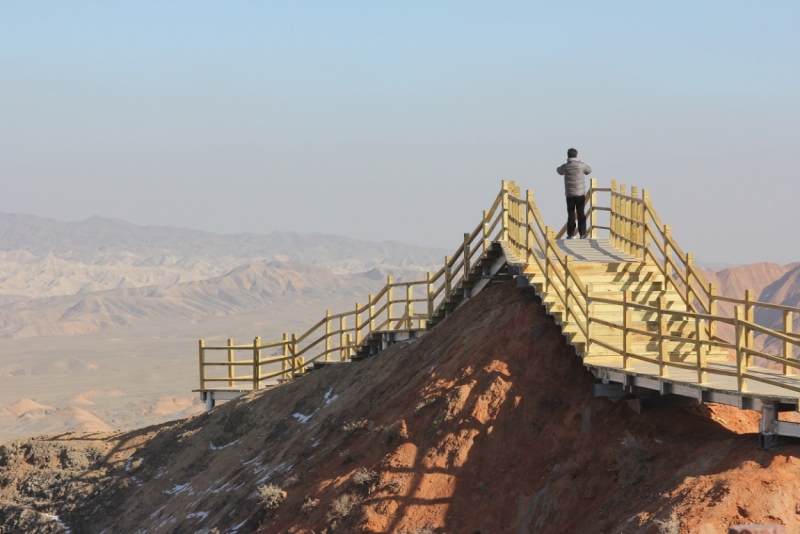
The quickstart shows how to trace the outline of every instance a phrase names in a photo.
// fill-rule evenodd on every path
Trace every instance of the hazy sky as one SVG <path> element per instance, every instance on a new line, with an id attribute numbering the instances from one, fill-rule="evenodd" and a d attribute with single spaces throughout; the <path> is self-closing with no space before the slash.
<path id="1" fill-rule="evenodd" d="M 396 239 L 415 244 L 454 247 L 492 201 L 503 178 L 533 189 L 545 220 L 559 228 L 565 219 L 562 179 L 553 171 L 573 145 L 604 185 L 612 179 L 650 189 L 653 202 L 683 247 L 707 262 L 800 261 L 798 228 L 800 117 L 800 2 L 737 1 L 591 2 L 299 2 L 47 2 L 0 1 L 0 211 L 32 214 L 64 220 L 80 220 L 95 214 L 145 224 L 185 226 L 220 232 L 325 232 L 377 240 Z"/>

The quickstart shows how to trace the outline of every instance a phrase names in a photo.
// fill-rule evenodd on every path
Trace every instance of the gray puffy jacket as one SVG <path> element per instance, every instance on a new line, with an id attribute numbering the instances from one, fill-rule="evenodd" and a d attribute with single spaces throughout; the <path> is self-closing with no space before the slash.
<path id="1" fill-rule="evenodd" d="M 557 173 L 564 176 L 565 188 L 565 193 L 567 197 L 584 196 L 586 192 L 584 175 L 591 174 L 591 168 L 577 158 L 569 158 L 566 163 L 557 168 Z"/>

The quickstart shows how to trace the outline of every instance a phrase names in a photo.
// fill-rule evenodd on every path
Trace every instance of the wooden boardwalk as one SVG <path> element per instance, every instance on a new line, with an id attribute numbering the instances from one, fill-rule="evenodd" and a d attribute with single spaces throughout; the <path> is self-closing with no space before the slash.
<path id="1" fill-rule="evenodd" d="M 545 225 L 529 190 L 524 197 L 514 182 L 504 182 L 498 197 L 439 270 L 418 281 L 395 282 L 390 275 L 383 289 L 347 311 L 328 314 L 305 333 L 284 333 L 282 340 L 237 344 L 230 338 L 226 345 L 210 346 L 199 340 L 200 394 L 212 408 L 215 398 L 229 398 L 276 381 L 290 380 L 320 366 L 373 356 L 391 343 L 423 335 L 463 302 L 495 282 L 513 277 L 534 288 L 585 366 L 596 376 L 595 394 L 617 398 L 646 392 L 691 398 L 699 402 L 719 402 L 762 412 L 761 446 L 768 447 L 778 443 L 780 436 L 800 438 L 800 425 L 777 420 L 778 411 L 798 410 L 800 395 L 800 335 L 794 327 L 800 309 L 757 301 L 753 291 L 746 291 L 742 298 L 720 295 L 695 266 L 693 254 L 684 253 L 651 204 L 648 192 L 611 183 L 610 188 L 600 188 L 593 179 L 586 200 L 589 239 L 563 239 L 566 227 L 557 232 Z M 783 318 L 777 323 L 757 323 L 755 310 L 771 310 L 759 317 Z M 721 301 L 734 311 L 725 315 L 719 311 Z M 598 200 L 607 194 L 607 204 Z"/>

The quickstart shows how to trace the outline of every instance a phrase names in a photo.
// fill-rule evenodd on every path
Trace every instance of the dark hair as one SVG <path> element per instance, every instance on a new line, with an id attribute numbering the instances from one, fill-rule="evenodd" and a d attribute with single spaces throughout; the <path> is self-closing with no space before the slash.
<path id="1" fill-rule="evenodd" d="M 576 149 L 572 148 L 569 148 L 567 154 L 569 159 L 570 158 L 574 158 L 578 156 L 578 152 Z"/>

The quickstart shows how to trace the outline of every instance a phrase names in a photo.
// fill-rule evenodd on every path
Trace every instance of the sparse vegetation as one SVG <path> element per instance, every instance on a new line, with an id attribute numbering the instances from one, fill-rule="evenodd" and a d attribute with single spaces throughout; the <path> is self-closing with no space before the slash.
<path id="1" fill-rule="evenodd" d="M 388 491 L 392 493 L 398 493 L 402 489 L 403 485 L 401 481 L 397 479 L 392 479 L 386 483 L 385 488 Z"/>
<path id="2" fill-rule="evenodd" d="M 436 534 L 435 530 L 427 526 L 422 528 L 411 532 L 406 532 L 400 534 Z"/>
<path id="3" fill-rule="evenodd" d="M 614 451 L 615 457 L 613 470 L 617 471 L 619 479 L 623 485 L 633 488 L 639 485 L 647 476 L 650 472 L 654 458 L 653 454 L 649 451 L 642 440 L 630 434 L 626 434 L 621 441 L 621 446 Z"/>
<path id="4" fill-rule="evenodd" d="M 369 494 L 374 490 L 380 477 L 380 475 L 376 472 L 362 467 L 355 472 L 352 478 L 352 482 L 366 493 Z"/>
<path id="5" fill-rule="evenodd" d="M 319 499 L 314 499 L 310 496 L 306 496 L 301 506 L 301 512 L 306 513 L 304 514 L 309 514 L 319 506 Z"/>
<path id="6" fill-rule="evenodd" d="M 366 419 L 361 419 L 363 420 L 351 421 L 344 424 L 341 429 L 343 433 L 348 435 L 360 430 L 367 428 L 369 423 Z"/>
<path id="7" fill-rule="evenodd" d="M 680 534 L 680 530 L 681 524 L 676 512 L 673 510 L 670 515 L 668 519 L 662 520 L 654 519 L 654 523 L 658 528 L 659 534 Z"/>
<path id="8" fill-rule="evenodd" d="M 296 475 L 291 475 L 285 479 L 282 484 L 282 488 L 285 489 L 293 487 L 299 484 L 300 482 L 300 477 Z"/>
<path id="9" fill-rule="evenodd" d="M 349 516 L 360 502 L 360 498 L 356 495 L 351 493 L 347 493 L 338 497 L 331 503 L 331 507 L 327 516 L 329 522 L 332 523 L 337 522 Z"/>
<path id="10" fill-rule="evenodd" d="M 400 419 L 389 425 L 384 428 L 382 434 L 384 441 L 388 443 L 397 440 L 403 440 L 408 439 L 408 433 L 406 424 L 404 420 Z"/>
<path id="11" fill-rule="evenodd" d="M 426 398 L 422 400 L 415 406 L 414 413 L 415 415 L 419 415 L 425 408 L 437 402 L 437 397 L 432 396 Z"/>
<path id="12" fill-rule="evenodd" d="M 283 502 L 286 498 L 287 494 L 279 486 L 272 484 L 266 484 L 258 487 L 258 492 L 259 500 L 267 510 L 276 510 Z"/>
<path id="13" fill-rule="evenodd" d="M 355 456 L 350 450 L 347 449 L 340 451 L 339 456 L 343 465 L 346 465 L 351 463 L 355 460 Z"/>

